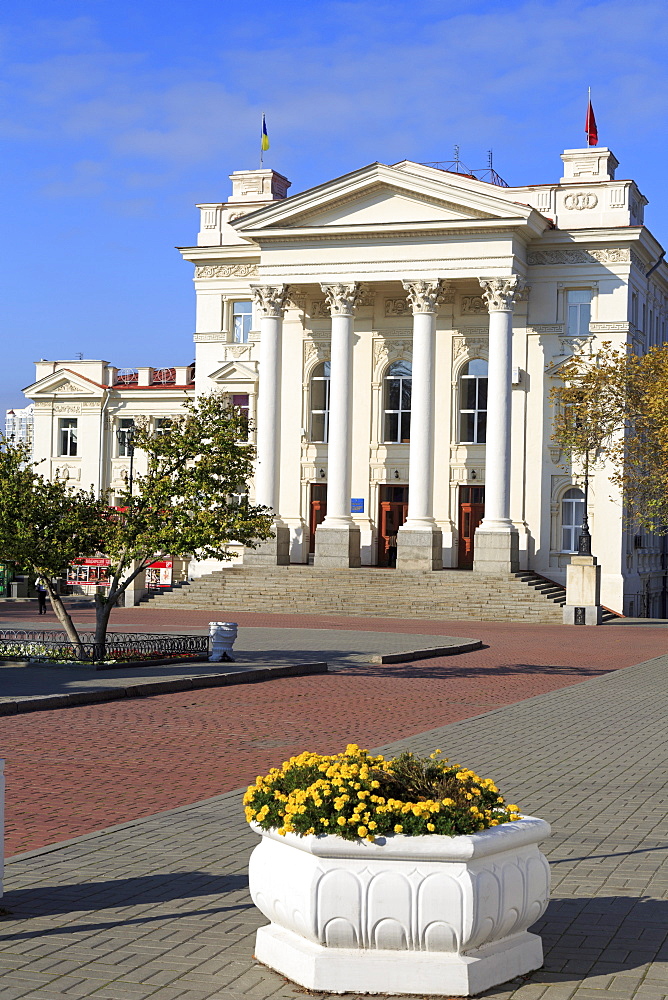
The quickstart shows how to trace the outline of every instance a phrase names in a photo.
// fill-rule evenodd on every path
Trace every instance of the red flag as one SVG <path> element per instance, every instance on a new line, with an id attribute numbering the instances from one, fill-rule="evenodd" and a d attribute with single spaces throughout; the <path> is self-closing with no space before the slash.
<path id="1" fill-rule="evenodd" d="M 589 99 L 585 125 L 585 132 L 587 136 L 587 140 L 588 146 L 596 146 L 598 142 L 598 132 L 594 113 L 591 101 Z"/>

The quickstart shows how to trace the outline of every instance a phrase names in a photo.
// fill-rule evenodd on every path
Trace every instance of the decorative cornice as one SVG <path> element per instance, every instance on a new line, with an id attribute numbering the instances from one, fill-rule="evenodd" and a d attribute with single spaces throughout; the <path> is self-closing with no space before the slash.
<path id="1" fill-rule="evenodd" d="M 401 283 L 407 294 L 407 298 L 413 314 L 435 314 L 443 296 L 449 294 L 452 290 L 451 286 L 439 279 L 433 280 L 405 280 Z"/>
<path id="2" fill-rule="evenodd" d="M 363 290 L 359 282 L 351 282 L 349 283 L 322 284 L 321 287 L 326 297 L 331 316 L 345 316 L 352 317 Z"/>
<path id="3" fill-rule="evenodd" d="M 217 333 L 196 333 L 192 336 L 195 343 L 207 343 L 214 342 L 227 343 L 227 333 L 223 332 Z"/>
<path id="4" fill-rule="evenodd" d="M 239 263 L 237 264 L 213 265 L 206 265 L 196 266 L 195 271 L 195 279 L 210 278 L 247 277 L 259 277 L 259 269 L 257 263 Z"/>
<path id="5" fill-rule="evenodd" d="M 288 304 L 289 292 L 289 286 L 283 284 L 281 285 L 256 285 L 251 287 L 256 307 L 261 317 L 266 318 L 282 318 L 284 311 Z"/>
<path id="6" fill-rule="evenodd" d="M 486 302 L 489 312 L 505 311 L 512 312 L 516 301 L 521 297 L 526 290 L 524 283 L 520 276 L 515 274 L 507 277 L 497 278 L 478 278 L 482 290 L 482 296 Z"/>

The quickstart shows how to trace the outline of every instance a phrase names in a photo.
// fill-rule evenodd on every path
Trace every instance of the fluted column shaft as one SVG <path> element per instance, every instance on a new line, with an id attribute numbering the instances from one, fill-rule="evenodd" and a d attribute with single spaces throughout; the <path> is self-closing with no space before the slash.
<path id="1" fill-rule="evenodd" d="M 332 319 L 330 377 L 327 506 L 327 515 L 317 530 L 315 540 L 315 561 L 317 565 L 335 568 L 360 566 L 360 533 L 350 514 L 352 467 L 352 397 L 353 335 L 354 313 L 360 293 L 360 283 L 322 284 L 329 306 Z"/>
<path id="2" fill-rule="evenodd" d="M 288 290 L 286 285 L 276 286 L 255 286 L 253 290 L 256 307 L 260 317 L 260 340 L 259 383 L 257 405 L 256 449 L 257 453 L 255 484 L 257 503 L 269 507 L 278 515 L 278 466 L 280 450 L 280 388 L 282 319 Z"/>
<path id="3" fill-rule="evenodd" d="M 518 568 L 518 535 L 510 517 L 512 372 L 512 325 L 515 300 L 523 290 L 523 284 L 517 274 L 505 278 L 479 279 L 489 311 L 489 345 L 487 423 L 485 459 L 485 515 L 475 534 L 474 553 L 474 568 L 485 573 L 515 572 Z"/>

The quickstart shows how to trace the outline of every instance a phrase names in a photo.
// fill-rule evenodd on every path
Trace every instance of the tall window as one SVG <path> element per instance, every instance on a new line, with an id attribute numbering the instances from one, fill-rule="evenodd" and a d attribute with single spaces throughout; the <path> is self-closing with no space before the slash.
<path id="1" fill-rule="evenodd" d="M 461 443 L 481 444 L 486 442 L 487 399 L 488 379 L 488 362 L 482 359 L 473 359 L 465 365 L 460 376 L 460 412 L 459 439 Z"/>
<path id="2" fill-rule="evenodd" d="M 591 316 L 591 290 L 571 290 L 567 292 L 567 333 L 570 335 L 588 335 Z"/>
<path id="3" fill-rule="evenodd" d="M 310 389 L 311 420 L 310 431 L 310 438 L 312 442 L 327 443 L 329 428 L 330 374 L 330 362 L 326 361 L 319 364 L 314 370 L 311 378 Z"/>
<path id="4" fill-rule="evenodd" d="M 384 441 L 388 443 L 408 443 L 410 439 L 411 406 L 412 384 L 412 367 L 410 362 L 402 360 L 392 363 L 387 371 L 384 382 Z"/>
<path id="5" fill-rule="evenodd" d="M 134 420 L 131 418 L 124 418 L 119 420 L 119 434 L 117 438 L 118 442 L 118 457 L 126 457 L 129 453 L 129 438 L 134 428 Z"/>
<path id="6" fill-rule="evenodd" d="M 252 303 L 248 301 L 233 302 L 233 335 L 235 343 L 247 343 L 252 321 Z"/>
<path id="7" fill-rule="evenodd" d="M 584 516 L 584 492 L 578 488 L 574 487 L 567 490 L 562 500 L 562 552 L 576 552 L 578 548 L 578 542 Z"/>
<path id="8" fill-rule="evenodd" d="M 249 419 L 249 394 L 232 394 L 232 405 L 239 413 L 242 419 L 242 432 L 239 440 L 248 441 Z"/>
<path id="9" fill-rule="evenodd" d="M 77 418 L 63 418 L 59 420 L 59 454 L 62 456 L 77 456 Z"/>

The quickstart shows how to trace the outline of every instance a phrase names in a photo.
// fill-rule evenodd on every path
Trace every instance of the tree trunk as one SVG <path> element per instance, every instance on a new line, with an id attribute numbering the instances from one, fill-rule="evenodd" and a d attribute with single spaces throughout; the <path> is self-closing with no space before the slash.
<path id="1" fill-rule="evenodd" d="M 112 608 L 118 595 L 117 592 L 106 597 L 96 594 L 95 597 L 96 611 L 95 642 L 97 659 L 104 659 L 106 651 L 106 639 L 109 620 Z"/>
<path id="2" fill-rule="evenodd" d="M 73 622 L 71 617 L 64 606 L 62 600 L 53 587 L 51 580 L 47 577 L 43 577 L 52 608 L 63 628 L 67 636 L 76 648 L 78 657 L 82 660 L 85 656 L 83 646 L 76 627 Z"/>

